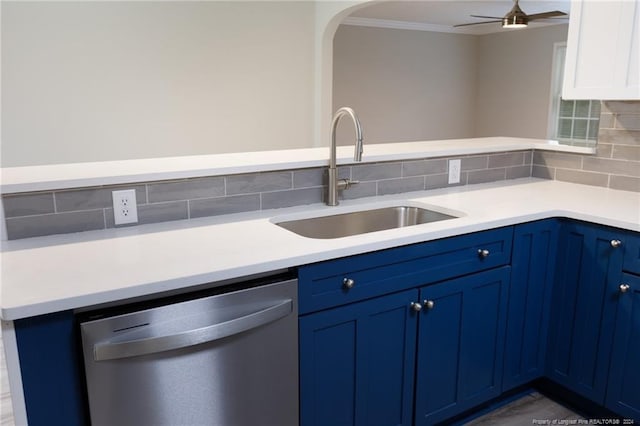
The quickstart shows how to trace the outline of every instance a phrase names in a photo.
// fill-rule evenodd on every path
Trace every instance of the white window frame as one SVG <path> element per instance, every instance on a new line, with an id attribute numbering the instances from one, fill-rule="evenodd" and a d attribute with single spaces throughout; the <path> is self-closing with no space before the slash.
<path id="1" fill-rule="evenodd" d="M 588 146 L 591 147 L 596 145 L 597 133 L 595 138 L 564 138 L 559 137 L 558 132 L 560 113 L 560 109 L 565 61 L 566 51 L 566 42 L 559 42 L 553 44 L 553 51 L 549 113 L 547 134 L 549 139 L 559 143 L 570 145 Z M 597 120 L 589 115 L 586 119 L 582 117 L 576 119 L 575 114 L 572 118 L 572 125 L 578 120 L 587 120 L 587 134 L 589 137 L 589 122 Z M 598 101 L 588 101 L 591 102 L 600 102 Z M 599 122 L 599 115 L 597 119 Z"/>

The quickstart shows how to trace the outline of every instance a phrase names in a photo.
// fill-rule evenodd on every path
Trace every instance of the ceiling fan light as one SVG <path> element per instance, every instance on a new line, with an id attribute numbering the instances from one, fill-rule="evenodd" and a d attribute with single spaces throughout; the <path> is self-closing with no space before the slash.
<path id="1" fill-rule="evenodd" d="M 526 15 L 511 14 L 506 16 L 502 19 L 502 28 L 524 28 L 528 26 L 528 20 Z"/>

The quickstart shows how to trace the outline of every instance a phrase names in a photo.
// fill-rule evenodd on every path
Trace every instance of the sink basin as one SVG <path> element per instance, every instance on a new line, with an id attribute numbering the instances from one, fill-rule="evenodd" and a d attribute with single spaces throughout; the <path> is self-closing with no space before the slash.
<path id="1" fill-rule="evenodd" d="M 372 232 L 421 224 L 457 218 L 454 216 L 423 208 L 410 206 L 395 206 L 382 208 L 296 220 L 277 222 L 276 225 L 302 236 L 311 238 L 324 239 L 338 238 Z"/>

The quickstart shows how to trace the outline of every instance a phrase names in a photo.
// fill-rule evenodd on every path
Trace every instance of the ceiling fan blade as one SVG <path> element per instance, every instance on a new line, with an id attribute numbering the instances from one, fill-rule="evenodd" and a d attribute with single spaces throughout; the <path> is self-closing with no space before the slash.
<path id="1" fill-rule="evenodd" d="M 502 17 L 489 16 L 475 15 L 471 15 L 469 16 L 479 18 L 496 19 L 502 19 Z"/>
<path id="2" fill-rule="evenodd" d="M 454 27 L 459 27 L 477 25 L 491 23 L 495 23 L 502 22 L 502 20 L 497 20 L 493 21 L 487 21 L 471 23 L 462 24 L 454 25 Z"/>
<path id="3" fill-rule="evenodd" d="M 558 17 L 565 17 L 569 16 L 565 13 L 560 11 L 552 11 L 548 12 L 542 13 L 528 15 L 528 20 L 544 19 Z"/>

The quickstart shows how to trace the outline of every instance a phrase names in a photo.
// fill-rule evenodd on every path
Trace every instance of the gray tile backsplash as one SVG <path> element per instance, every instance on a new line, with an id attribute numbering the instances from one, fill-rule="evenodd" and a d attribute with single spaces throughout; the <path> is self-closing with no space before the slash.
<path id="1" fill-rule="evenodd" d="M 508 167 L 506 169 L 506 179 L 513 179 L 529 177 L 531 176 L 531 163 L 522 166 Z"/>
<path id="2" fill-rule="evenodd" d="M 148 197 L 150 203 L 191 199 L 208 198 L 216 197 L 225 195 L 225 182 L 223 177 L 213 177 L 209 178 L 187 179 L 176 181 L 161 182 L 147 185 Z"/>
<path id="3" fill-rule="evenodd" d="M 51 213 L 55 212 L 53 193 L 29 193 L 19 196 L 8 196 L 3 198 L 5 214 L 7 218 L 23 216 L 35 215 Z"/>
<path id="4" fill-rule="evenodd" d="M 318 203 L 323 201 L 323 187 L 316 187 L 314 188 L 306 188 L 289 190 L 285 191 L 265 192 L 261 193 L 261 205 L 262 209 L 270 209 Z"/>
<path id="5" fill-rule="evenodd" d="M 243 195 L 229 196 L 207 199 L 189 200 L 189 204 L 190 218 L 195 218 L 235 213 L 260 210 L 260 194 L 250 194 L 248 195 Z"/>
<path id="6" fill-rule="evenodd" d="M 594 186 L 608 187 L 608 175 L 601 173 L 580 171 L 580 170 L 561 169 L 557 169 L 555 175 L 555 180 Z"/>
<path id="7" fill-rule="evenodd" d="M 640 163 L 640 145 L 612 145 L 612 151 L 610 157 L 616 159 L 626 160 L 632 162 Z"/>
<path id="8" fill-rule="evenodd" d="M 93 230 L 105 229 L 105 215 L 104 210 L 95 210 L 75 212 L 68 212 L 52 214 L 6 218 L 7 233 L 9 239 L 15 239 L 49 235 L 70 233 Z"/>
<path id="9" fill-rule="evenodd" d="M 499 168 L 497 169 L 474 170 L 468 172 L 467 184 L 474 184 L 490 182 L 502 180 L 506 179 L 506 168 Z"/>
<path id="10" fill-rule="evenodd" d="M 414 176 L 416 177 L 410 177 L 384 180 L 378 181 L 378 195 L 384 195 L 416 191 L 425 190 L 425 176 Z"/>
<path id="11" fill-rule="evenodd" d="M 456 184 L 448 184 L 448 175 L 447 173 L 435 175 L 431 175 L 425 176 L 425 188 L 426 190 L 442 188 L 449 186 L 461 186 L 466 185 L 467 181 L 467 176 L 468 172 L 461 171 L 460 182 Z"/>
<path id="12" fill-rule="evenodd" d="M 493 155 L 489 156 L 488 161 L 489 161 L 488 166 L 489 169 L 504 167 L 524 166 L 525 152 L 511 152 L 509 153 Z"/>
<path id="13" fill-rule="evenodd" d="M 402 176 L 402 162 L 386 162 L 384 163 L 378 163 L 359 165 L 355 165 L 351 167 L 352 171 L 352 179 L 359 181 L 370 181 L 388 179 L 398 178 Z"/>
<path id="14" fill-rule="evenodd" d="M 613 175 L 610 177 L 609 186 L 610 188 L 628 191 L 633 191 L 637 192 L 640 191 L 640 178 L 629 177 L 625 176 L 619 176 Z"/>
<path id="15" fill-rule="evenodd" d="M 598 138 L 597 152 L 596 156 L 535 151 L 533 159 L 532 176 L 636 192 L 640 192 L 640 101 L 602 101 L 601 117 Z"/>
<path id="16" fill-rule="evenodd" d="M 124 187 L 120 186 L 116 187 L 105 187 L 57 191 L 53 193 L 55 200 L 56 213 L 97 209 L 107 208 L 113 205 L 111 191 L 121 189 L 136 189 L 136 200 L 137 204 L 142 204 L 146 203 L 146 190 L 145 185 L 135 185 Z"/>
<path id="17" fill-rule="evenodd" d="M 358 184 L 353 186 L 346 191 L 343 191 L 342 194 L 339 194 L 341 199 L 354 199 L 366 197 L 377 196 L 378 181 L 370 181 L 368 182 L 362 182 Z"/>
<path id="18" fill-rule="evenodd" d="M 142 205 L 138 205 L 138 223 L 127 225 L 130 226 L 134 226 L 140 224 L 144 224 L 162 222 L 176 220 L 189 219 L 188 201 L 184 200 L 182 201 L 166 202 Z M 112 208 L 106 208 L 105 212 L 106 228 L 111 228 L 115 227 L 114 217 Z"/>
<path id="19" fill-rule="evenodd" d="M 447 159 L 435 159 L 433 160 L 427 160 L 407 161 L 402 163 L 402 176 L 406 177 L 411 176 L 421 176 L 447 173 Z"/>
<path id="20" fill-rule="evenodd" d="M 488 155 L 483 155 L 481 156 L 471 156 L 462 158 L 461 165 L 461 171 L 477 170 L 486 169 L 488 166 Z"/>
<path id="21" fill-rule="evenodd" d="M 326 178 L 326 167 L 211 177 L 74 189 L 70 190 L 2 195 L 9 239 L 15 239 L 114 227 L 111 192 L 118 189 L 135 188 L 138 205 L 139 224 L 187 219 L 323 202 Z M 640 102 L 617 102 L 603 102 L 597 155 L 587 155 L 531 150 L 454 157 L 341 166 L 337 169 L 339 178 L 350 178 L 361 182 L 340 194 L 341 199 L 350 199 L 487 182 L 532 176 L 631 191 L 640 192 Z M 448 185 L 448 159 L 461 158 L 461 183 Z"/>
<path id="22" fill-rule="evenodd" d="M 255 173 L 227 176 L 226 179 L 226 195 L 258 193 L 268 191 L 272 191 L 289 189 L 293 188 L 292 171 L 286 171 L 282 172 Z"/>
<path id="23" fill-rule="evenodd" d="M 315 168 L 151 182 L 141 184 L 108 186 L 36 193 L 12 194 L 3 196 L 9 240 L 37 236 L 114 227 L 111 191 L 117 189 L 136 188 L 139 224 L 154 223 L 318 203 L 323 202 L 325 195 L 326 167 Z M 448 184 L 448 158 L 388 162 L 341 166 L 337 169 L 339 178 L 349 178 L 360 182 L 340 194 L 340 199 L 352 199 L 508 179 L 531 176 L 532 151 L 521 151 L 479 155 L 450 157 L 462 159 L 461 182 L 453 185 Z"/>
<path id="24" fill-rule="evenodd" d="M 325 169 L 319 168 L 310 169 L 298 170 L 293 172 L 293 188 L 300 188 L 317 187 L 323 185 L 323 179 L 325 179 Z M 350 173 L 350 169 L 343 169 L 343 173 Z"/>

